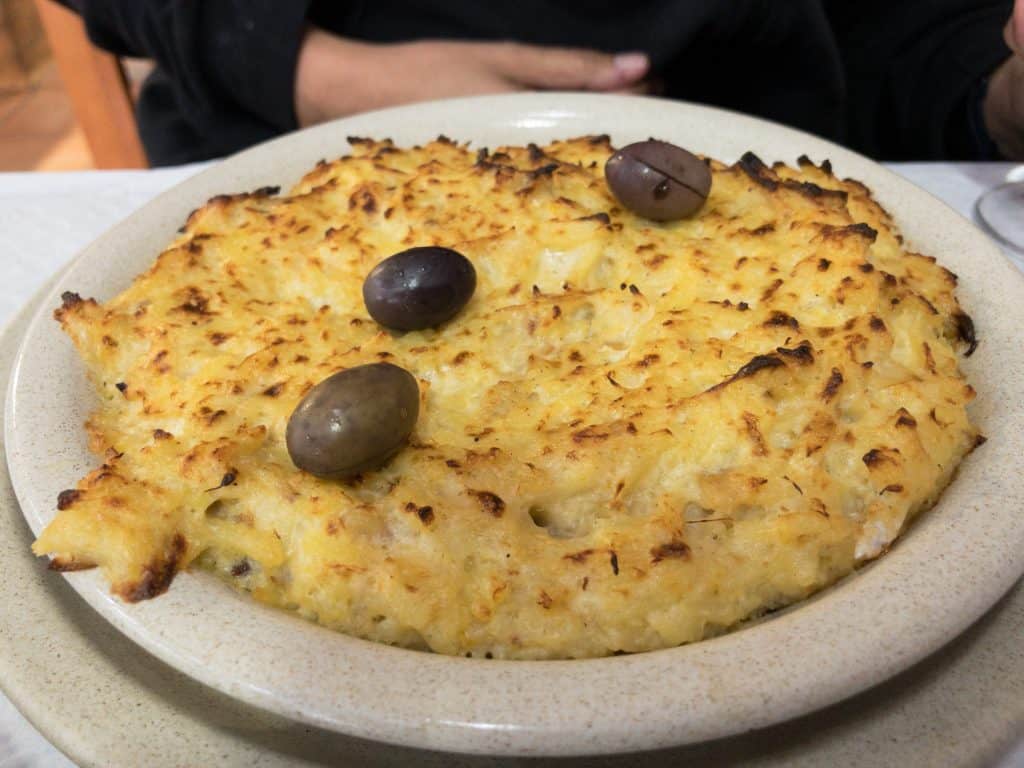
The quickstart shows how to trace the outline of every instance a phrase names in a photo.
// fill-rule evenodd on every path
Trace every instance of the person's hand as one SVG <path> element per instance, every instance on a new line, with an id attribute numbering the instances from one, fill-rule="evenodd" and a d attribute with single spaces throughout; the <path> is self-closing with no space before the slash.
<path id="1" fill-rule="evenodd" d="M 312 27 L 306 33 L 298 58 L 295 86 L 295 111 L 300 127 L 372 109 L 439 98 L 540 89 L 607 91 L 640 91 L 649 68 L 647 56 L 641 53 L 611 55 L 589 50 L 544 47 L 510 43 L 474 43 L 437 40 L 395 44 L 370 44 L 344 39 Z"/>
<path id="2" fill-rule="evenodd" d="M 991 75 L 984 107 L 984 119 L 990 135 L 1002 154 L 1013 160 L 1024 160 L 1024 0 L 1016 0 L 1013 13 L 1004 30 L 1004 38 L 1014 54 Z"/>

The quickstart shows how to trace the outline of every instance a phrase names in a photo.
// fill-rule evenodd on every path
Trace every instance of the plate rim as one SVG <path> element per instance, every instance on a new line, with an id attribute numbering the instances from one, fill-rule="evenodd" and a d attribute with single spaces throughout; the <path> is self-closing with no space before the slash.
<path id="1" fill-rule="evenodd" d="M 363 712 L 346 722 L 326 721 L 314 713 L 296 710 L 254 691 L 230 686 L 201 666 L 179 658 L 172 649 L 162 645 L 154 646 L 104 592 L 101 600 L 87 573 L 68 577 L 74 587 L 85 600 L 135 642 L 192 677 L 257 706 L 307 722 L 359 736 L 380 739 L 381 730 L 394 732 L 390 741 L 411 746 L 469 752 L 492 753 L 486 736 L 494 734 L 497 723 L 451 722 L 439 724 L 440 730 L 428 735 L 407 723 L 390 723 L 385 712 L 372 730 L 367 730 L 367 712 Z M 50 322 L 47 314 L 69 274 L 126 226 L 126 221 L 142 219 L 202 180 L 220 179 L 226 169 L 287 147 L 294 140 L 293 136 L 282 137 L 250 149 L 197 174 L 160 195 L 102 235 L 78 255 L 42 301 L 23 338 L 9 381 L 5 418 L 5 427 L 11 478 L 25 514 L 34 531 L 38 521 L 29 516 L 31 504 L 24 501 L 18 481 L 17 459 L 12 459 L 17 417 L 15 403 L 23 362 L 40 322 Z M 706 729 L 702 739 L 715 738 L 792 717 L 849 696 L 883 680 L 927 655 L 964 629 L 1014 583 L 1024 567 L 1024 556 L 1018 556 L 1012 569 L 1014 576 L 988 582 L 986 590 L 976 590 L 971 607 L 961 609 L 956 631 L 936 633 L 929 643 L 919 642 L 915 651 L 876 667 L 873 675 L 862 675 L 860 682 L 836 686 L 837 677 L 819 690 L 826 693 L 778 708 L 771 716 L 749 709 L 742 725 Z M 513 723 L 501 731 L 505 748 L 498 754 L 590 754 L 596 751 L 623 751 L 664 746 L 698 740 L 672 738 L 670 722 L 664 722 L 661 739 L 630 740 L 629 724 L 624 725 L 617 744 L 608 735 L 576 726 L 545 731 L 517 729 Z M 558 94 L 481 97 L 395 108 L 319 126 L 303 133 L 334 135 L 349 124 L 396 118 L 428 108 L 480 105 L 480 101 L 523 101 L 552 104 L 552 99 L 593 102 L 614 99 L 631 101 L 637 97 L 601 97 Z M 636 661 L 672 653 L 682 658 L 694 648 L 726 647 L 750 629 L 695 645 L 627 657 L 567 662 L 492 662 L 438 657 L 454 663 L 495 669 L 510 664 L 524 669 L 542 665 L 545 671 L 554 671 L 553 665 L 571 665 L 578 670 L 594 666 L 626 668 L 636 665 Z M 806 144 L 830 144 L 795 130 L 750 117 L 713 108 L 675 102 L 665 107 L 720 114 L 719 119 L 735 120 L 790 135 Z M 939 205 L 961 223 L 971 224 L 929 193 L 874 162 L 831 144 L 830 155 L 846 155 L 873 166 L 874 172 L 890 177 L 888 183 L 930 197 L 929 206 Z M 1024 281 L 1002 253 L 975 231 L 977 241 L 986 244 L 990 259 L 994 254 L 1010 268 L 1024 287 Z M 379 654 L 420 654 L 347 638 L 349 643 L 363 643 Z"/>
<path id="2" fill-rule="evenodd" d="M 0 469 L 0 547 L 16 545 L 13 566 L 23 578 L 8 584 L 0 622 L 14 642 L 8 647 L 0 630 L 0 690 L 43 736 L 81 766 L 133 766 L 141 759 L 131 750 L 195 763 L 198 754 L 223 762 L 226 755 L 245 765 L 259 757 L 275 765 L 293 765 L 303 754 L 315 762 L 325 754 L 350 753 L 353 762 L 380 765 L 428 762 L 435 766 L 478 768 L 480 760 L 430 752 L 409 753 L 384 744 L 372 745 L 337 734 L 311 742 L 305 729 L 294 728 L 280 751 L 250 739 L 254 711 L 152 658 L 147 651 L 118 633 L 62 580 L 52 582 L 23 545 L 30 530 L 17 505 L 5 466 Z M 993 695 L 981 686 L 965 698 L 962 686 L 980 677 L 993 682 L 1020 678 L 1014 672 L 1024 669 L 1024 654 L 1014 659 L 1006 652 L 1024 629 L 1024 580 L 965 633 L 926 660 L 854 700 L 808 715 L 797 724 L 787 723 L 716 742 L 655 753 L 651 764 L 674 766 L 692 761 L 712 767 L 746 752 L 786 755 L 786 761 L 816 766 L 862 752 L 866 743 L 901 751 L 913 765 L 930 766 L 928 745 L 918 743 L 913 734 L 932 733 L 934 718 L 952 706 L 959 735 L 952 755 L 945 744 L 941 748 L 948 762 L 969 762 L 992 757 L 992 744 L 1011 746 L 1021 740 L 1012 713 L 1003 713 L 997 736 L 990 723 L 996 710 L 979 706 Z M 120 706 L 119 716 L 99 730 L 89 715 L 97 706 L 94 697 L 69 695 L 55 706 L 52 697 L 62 691 L 60 681 L 78 673 L 82 662 L 89 664 L 89 680 L 106 706 Z M 0 333 L 0 368 L 12 358 L 41 295 L 40 291 Z M 91 632 L 111 632 L 131 655 L 128 672 L 95 647 Z M 38 648 L 40 641 L 58 644 L 63 650 L 47 681 L 23 673 L 25 653 L 30 663 L 54 662 L 46 648 Z M 280 720 L 268 723 L 277 744 L 292 722 Z M 820 732 L 834 731 L 836 736 L 808 741 L 801 733 L 805 727 Z M 221 722 L 210 725 L 203 713 L 217 712 Z M 236 715 L 225 729 L 225 705 Z M 26 601 L 31 611 L 28 623 L 20 601 Z M 190 746 L 180 747 L 184 733 Z M 902 736 L 902 747 L 890 741 Z M 1009 681 L 1003 695 L 1014 691 Z"/>

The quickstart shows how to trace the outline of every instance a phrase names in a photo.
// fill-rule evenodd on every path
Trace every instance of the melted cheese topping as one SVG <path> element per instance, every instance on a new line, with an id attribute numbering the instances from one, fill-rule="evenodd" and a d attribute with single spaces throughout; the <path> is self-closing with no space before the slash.
<path id="1" fill-rule="evenodd" d="M 890 219 L 860 183 L 833 178 L 829 166 L 766 167 L 750 154 L 731 168 L 714 161 L 711 198 L 693 219 L 659 225 L 624 211 L 607 190 L 602 169 L 612 150 L 605 136 L 475 153 L 444 138 L 417 149 L 354 138 L 352 156 L 318 166 L 286 197 L 269 190 L 215 199 L 191 216 L 181 237 L 127 290 L 103 304 L 68 293 L 56 314 L 84 357 L 104 402 L 87 426 L 103 465 L 60 498 L 61 512 L 33 547 L 63 569 L 100 565 L 124 600 L 152 598 L 193 561 L 217 572 L 258 599 L 359 637 L 447 653 L 516 658 L 584 657 L 678 645 L 720 632 L 748 617 L 802 599 L 885 550 L 914 514 L 932 504 L 978 436 L 964 408 L 974 394 L 957 368 L 956 339 L 971 330 L 954 297 L 955 277 L 928 257 L 905 251 Z M 293 467 L 283 443 L 287 418 L 305 392 L 335 371 L 381 359 L 406 367 L 421 383 L 421 417 L 409 445 L 384 469 L 347 483 L 320 480 Z M 435 244 L 455 248 L 475 264 L 479 288 L 463 313 L 440 329 L 396 335 L 369 319 L 360 296 L 364 277 L 378 261 L 406 247 Z"/>

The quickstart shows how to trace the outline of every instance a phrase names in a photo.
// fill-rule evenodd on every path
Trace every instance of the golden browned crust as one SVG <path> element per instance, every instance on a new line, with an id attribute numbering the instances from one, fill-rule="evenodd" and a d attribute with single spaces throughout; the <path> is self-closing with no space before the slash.
<path id="1" fill-rule="evenodd" d="M 445 137 L 417 149 L 353 137 L 351 157 L 319 164 L 286 196 L 273 189 L 216 198 L 192 214 L 180 236 L 130 288 L 103 305 L 68 292 L 56 314 L 87 363 L 103 402 L 88 424 L 92 447 L 105 463 L 58 499 L 59 515 L 34 546 L 62 569 L 99 564 L 122 599 L 141 601 L 165 592 L 177 573 L 195 561 L 260 599 L 344 632 L 406 646 L 508 658 L 580 657 L 665 647 L 719 633 L 744 618 L 801 599 L 885 550 L 911 517 L 934 502 L 962 457 L 979 443 L 965 407 L 974 394 L 959 372 L 956 349 L 976 346 L 973 324 L 955 300 L 955 275 L 905 246 L 890 217 L 858 182 L 836 178 L 829 163 L 768 166 L 750 152 L 730 167 L 709 159 L 714 184 L 706 206 L 693 219 L 662 225 L 634 217 L 611 197 L 602 176 L 611 141 L 600 135 L 540 146 L 472 150 Z M 386 359 L 415 373 L 421 387 L 421 418 L 408 446 L 385 468 L 342 484 L 297 472 L 284 449 L 284 426 L 297 401 L 318 381 L 340 369 Z M 377 261 L 408 246 L 453 246 L 475 263 L 479 288 L 464 313 L 441 329 L 392 335 L 372 323 L 361 302 L 361 281 Z"/>

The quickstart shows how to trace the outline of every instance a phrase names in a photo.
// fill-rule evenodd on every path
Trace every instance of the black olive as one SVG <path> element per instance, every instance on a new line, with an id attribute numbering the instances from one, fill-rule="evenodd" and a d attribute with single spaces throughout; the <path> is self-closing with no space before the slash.
<path id="1" fill-rule="evenodd" d="M 476 287 L 476 272 L 470 261 L 454 250 L 436 246 L 412 248 L 398 253 L 379 263 L 368 275 L 363 286 L 363 296 L 366 307 L 372 318 L 385 327 L 404 331 L 417 330 L 436 326 L 454 317 L 469 301 Z"/>
<path id="2" fill-rule="evenodd" d="M 653 139 L 628 145 L 615 153 L 605 164 L 605 176 L 612 193 L 626 208 L 643 217 L 657 221 L 677 220 L 692 215 L 704 204 L 711 187 L 711 173 L 706 163 L 688 151 L 672 144 Z"/>
<path id="3" fill-rule="evenodd" d="M 379 468 L 398 452 L 412 431 L 418 417 L 419 392 L 416 380 L 406 369 L 387 363 L 375 363 L 352 368 L 333 374 L 310 390 L 294 410 L 287 425 L 286 444 L 293 463 L 299 468 L 321 477 L 342 478 Z"/>

